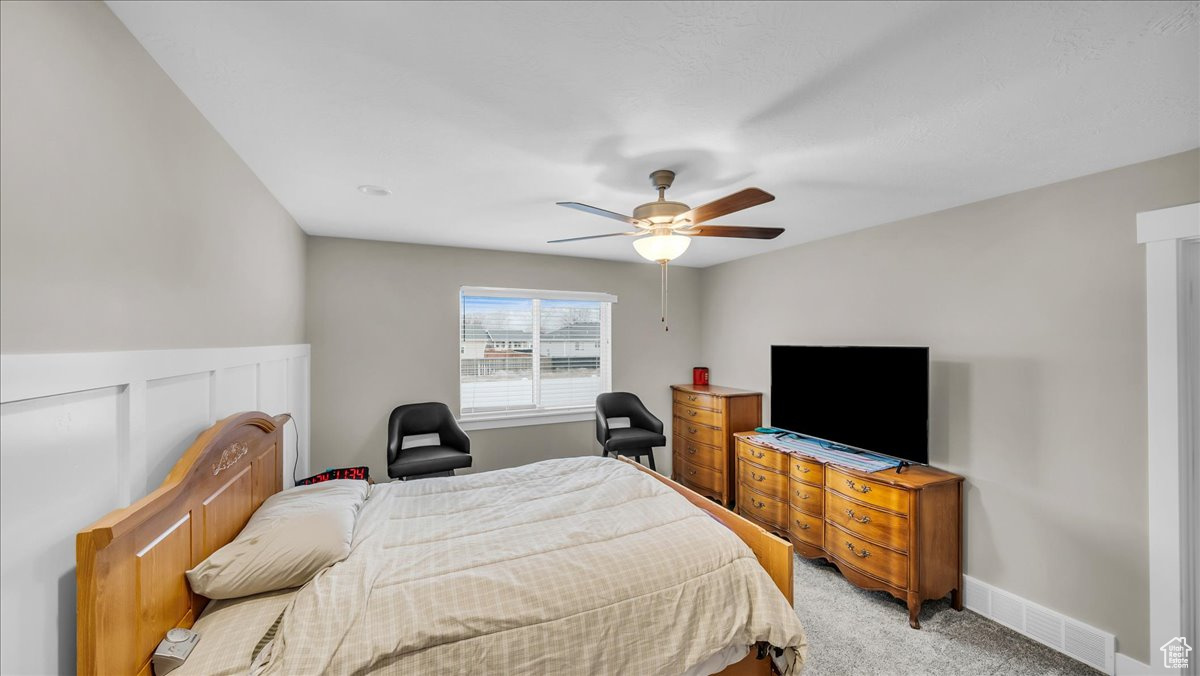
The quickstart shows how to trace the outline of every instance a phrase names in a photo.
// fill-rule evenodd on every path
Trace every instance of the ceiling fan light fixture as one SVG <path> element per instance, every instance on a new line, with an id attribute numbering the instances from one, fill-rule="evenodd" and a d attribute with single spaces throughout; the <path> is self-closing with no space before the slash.
<path id="1" fill-rule="evenodd" d="M 673 260 L 684 253 L 691 243 L 690 237 L 674 234 L 657 235 L 645 236 L 634 240 L 633 245 L 638 254 L 649 261 L 658 262 L 667 262 Z"/>
<path id="2" fill-rule="evenodd" d="M 711 220 L 774 200 L 774 196 L 758 188 L 748 188 L 693 208 L 684 203 L 665 200 L 665 191 L 672 186 L 675 175 L 674 171 L 662 169 L 650 173 L 651 183 L 658 192 L 658 201 L 637 205 L 630 216 L 575 202 L 557 202 L 558 205 L 634 225 L 638 230 L 553 240 L 548 243 L 569 242 L 619 236 L 635 236 L 634 248 L 641 257 L 660 264 L 661 284 L 661 320 L 665 330 L 669 330 L 667 322 L 668 264 L 688 250 L 692 236 L 758 239 L 773 239 L 783 232 L 782 228 L 706 225 Z"/>

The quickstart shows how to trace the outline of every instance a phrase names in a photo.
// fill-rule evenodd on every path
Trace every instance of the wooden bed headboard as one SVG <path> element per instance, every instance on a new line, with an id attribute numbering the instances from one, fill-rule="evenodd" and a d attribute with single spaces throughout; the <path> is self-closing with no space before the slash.
<path id="1" fill-rule="evenodd" d="M 288 415 L 273 417 L 256 411 L 228 416 L 200 434 L 156 490 L 128 507 L 113 512 L 77 534 L 77 674 L 151 674 L 150 657 L 168 629 L 191 626 L 208 601 L 191 591 L 184 572 L 198 564 L 213 552 L 233 539 L 265 499 L 282 489 L 283 451 L 282 426 Z"/>

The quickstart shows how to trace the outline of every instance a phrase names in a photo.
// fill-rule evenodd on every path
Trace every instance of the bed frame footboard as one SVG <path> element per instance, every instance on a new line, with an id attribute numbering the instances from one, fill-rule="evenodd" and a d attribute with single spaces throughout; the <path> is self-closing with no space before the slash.
<path id="1" fill-rule="evenodd" d="M 706 512 L 738 535 L 753 551 L 758 561 L 775 583 L 789 603 L 793 603 L 793 547 L 791 543 L 775 536 L 750 521 L 680 484 L 625 457 L 617 457 L 621 461 L 627 463 L 675 490 L 690 502 Z M 765 675 L 771 673 L 770 659 L 757 660 L 753 652 L 745 658 L 720 672 L 721 676 L 734 676 Z"/>

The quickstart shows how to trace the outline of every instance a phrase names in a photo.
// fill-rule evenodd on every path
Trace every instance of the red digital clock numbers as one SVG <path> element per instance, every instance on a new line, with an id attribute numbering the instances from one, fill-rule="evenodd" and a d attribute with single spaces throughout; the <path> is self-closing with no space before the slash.
<path id="1" fill-rule="evenodd" d="M 364 466 L 357 467 L 330 469 L 307 478 L 298 481 L 297 486 L 314 484 L 337 479 L 368 480 L 369 476 L 368 467 Z"/>

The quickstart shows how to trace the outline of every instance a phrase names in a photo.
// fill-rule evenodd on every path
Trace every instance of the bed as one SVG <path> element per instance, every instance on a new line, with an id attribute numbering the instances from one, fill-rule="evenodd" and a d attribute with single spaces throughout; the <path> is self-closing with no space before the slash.
<path id="1" fill-rule="evenodd" d="M 202 641 L 180 673 L 248 673 L 252 655 L 245 648 L 257 649 L 256 673 L 539 673 L 770 673 L 772 659 L 755 659 L 763 652 L 797 672 L 804 653 L 803 633 L 791 607 L 791 546 L 715 504 L 631 462 L 587 456 L 462 477 L 374 485 L 357 519 L 350 556 L 319 573 L 302 588 L 212 604 L 189 589 L 184 572 L 233 539 L 264 500 L 282 489 L 280 420 L 256 412 L 228 417 L 199 436 L 157 491 L 131 506 L 113 513 L 78 534 L 78 671 L 85 674 L 150 673 L 150 654 L 168 628 L 197 626 Z M 748 651 L 757 644 L 784 648 Z"/>

